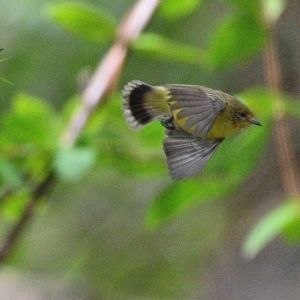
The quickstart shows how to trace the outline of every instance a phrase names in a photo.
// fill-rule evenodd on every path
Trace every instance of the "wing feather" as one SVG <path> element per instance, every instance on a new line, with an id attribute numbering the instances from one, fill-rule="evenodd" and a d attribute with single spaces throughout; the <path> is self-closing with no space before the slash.
<path id="1" fill-rule="evenodd" d="M 163 144 L 165 153 L 167 158 L 167 162 L 170 173 L 173 179 L 179 180 L 182 179 L 186 179 L 199 173 L 204 167 L 206 163 L 215 151 L 223 139 L 213 140 L 215 141 L 209 141 L 202 139 L 194 139 L 193 136 L 179 129 L 174 130 L 170 130 L 166 132 L 168 137 L 164 139 Z"/>
<path id="2" fill-rule="evenodd" d="M 192 126 L 196 126 L 192 137 L 196 138 L 201 135 L 205 138 L 212 126 L 215 119 L 219 112 L 223 110 L 225 106 L 225 101 L 219 92 L 202 86 L 169 84 L 164 86 L 169 89 L 171 96 L 170 101 L 171 111 L 180 110 L 177 114 L 177 119 L 187 118 L 182 129 L 189 130 Z"/>

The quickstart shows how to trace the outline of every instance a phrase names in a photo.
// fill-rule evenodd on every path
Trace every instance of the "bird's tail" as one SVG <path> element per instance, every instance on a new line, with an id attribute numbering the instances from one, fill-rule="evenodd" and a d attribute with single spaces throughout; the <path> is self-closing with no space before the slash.
<path id="1" fill-rule="evenodd" d="M 123 103 L 122 107 L 124 112 L 124 116 L 127 122 L 133 129 L 138 130 L 155 119 L 159 119 L 171 113 L 167 101 L 169 97 L 168 95 L 169 91 L 163 87 L 155 87 L 142 82 L 137 80 L 135 80 L 128 83 L 124 88 L 122 93 Z"/>

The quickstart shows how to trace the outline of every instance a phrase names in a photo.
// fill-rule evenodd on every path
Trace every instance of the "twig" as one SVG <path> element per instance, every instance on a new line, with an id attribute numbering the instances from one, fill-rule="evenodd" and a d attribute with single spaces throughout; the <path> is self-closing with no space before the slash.
<path id="1" fill-rule="evenodd" d="M 114 44 L 99 64 L 87 87 L 83 92 L 83 101 L 81 106 L 71 121 L 63 137 L 63 145 L 67 147 L 73 146 L 76 142 L 89 117 L 93 112 L 105 99 L 107 95 L 114 91 L 118 83 L 130 44 L 142 31 L 149 21 L 160 1 L 158 0 L 140 0 L 132 7 L 119 26 L 116 39 Z"/>
<path id="2" fill-rule="evenodd" d="M 273 109 L 275 121 L 275 139 L 277 147 L 282 180 L 286 195 L 289 197 L 296 198 L 300 196 L 298 185 L 294 151 L 291 141 L 291 135 L 289 126 L 285 111 L 284 104 L 278 95 L 282 90 L 282 73 L 272 30 L 275 24 L 270 24 L 265 18 L 264 21 L 267 38 L 264 56 L 264 68 L 265 78 L 270 90 L 274 95 Z"/>
<path id="3" fill-rule="evenodd" d="M 50 172 L 46 179 L 34 189 L 32 194 L 33 194 L 32 198 L 27 204 L 21 217 L 17 223 L 13 226 L 5 238 L 1 246 L 0 251 L 0 263 L 2 263 L 8 256 L 16 242 L 21 233 L 32 216 L 35 208 L 44 195 L 46 195 L 55 179 L 54 173 Z"/>
<path id="4" fill-rule="evenodd" d="M 84 91 L 82 96 L 83 100 L 80 108 L 70 122 L 62 137 L 62 145 L 65 147 L 71 147 L 75 145 L 87 121 L 96 108 L 104 101 L 107 96 L 114 91 L 118 83 L 130 44 L 142 31 L 149 21 L 161 0 L 139 0 L 129 11 L 126 16 L 120 24 L 114 45 L 110 49 L 103 59 L 102 59 L 97 68 L 89 83 Z M 55 179 L 55 175 L 52 171 L 46 179 L 42 182 L 34 189 L 32 198 L 28 203 L 20 220 L 11 229 L 5 238 L 0 249 L 0 263 L 4 261 L 11 252 L 21 234 L 24 230 L 25 226 L 32 217 L 36 207 L 41 198 L 45 196 L 50 191 L 50 187 Z"/>

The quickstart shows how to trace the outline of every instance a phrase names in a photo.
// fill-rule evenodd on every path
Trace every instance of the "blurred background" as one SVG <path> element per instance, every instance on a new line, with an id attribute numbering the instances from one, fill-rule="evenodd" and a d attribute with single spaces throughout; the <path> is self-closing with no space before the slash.
<path id="1" fill-rule="evenodd" d="M 280 236 L 274 239 L 252 259 L 246 258 L 242 250 L 247 235 L 262 218 L 282 203 L 286 196 L 282 187 L 278 157 L 274 144 L 270 103 L 265 91 L 259 89 L 265 86 L 263 63 L 263 51 L 264 39 L 257 11 L 257 1 L 244 2 L 236 0 L 178 1 L 178 10 L 174 2 L 165 0 L 140 38 L 134 43 L 128 57 L 116 92 L 102 105 L 89 122 L 77 145 L 95 153 L 93 165 L 80 176 L 72 176 L 61 161 L 56 162 L 61 173 L 48 198 L 41 202 L 8 260 L 0 266 L 0 299 L 127 299 L 144 300 L 148 299 L 255 300 L 300 299 L 300 248 L 296 245 L 292 246 Z M 2 126 L 1 154 L 11 135 L 7 121 L 20 107 L 20 97 L 34 98 L 54 114 L 53 123 L 41 120 L 34 127 L 44 132 L 43 142 L 38 145 L 50 155 L 55 152 L 61 135 L 78 103 L 86 74 L 91 74 L 112 43 L 114 37 L 99 34 L 99 40 L 84 36 L 80 30 L 67 30 L 59 17 L 60 2 L 53 0 L 0 0 L 2 13 L 0 18 L 1 48 L 0 76 L 11 83 L 1 82 L 0 98 Z M 169 177 L 161 144 L 164 134 L 160 124 L 152 124 L 140 132 L 133 132 L 123 120 L 121 108 L 121 90 L 123 85 L 136 78 L 151 84 L 179 83 L 204 85 L 237 95 L 249 103 L 264 127 L 252 128 L 225 141 L 208 164 L 206 170 L 196 178 L 182 183 L 174 183 Z M 274 29 L 282 70 L 283 89 L 298 104 L 300 89 L 299 71 L 300 67 L 300 0 L 287 1 Z M 76 5 L 98 12 L 113 28 L 136 1 L 99 0 L 95 1 L 77 1 Z M 11 225 L 18 221 L 19 205 L 2 204 L 0 236 L 5 237 Z M 291 116 L 289 120 L 298 176 L 300 146 L 299 119 Z M 293 227 L 300 231 L 299 222 Z"/>

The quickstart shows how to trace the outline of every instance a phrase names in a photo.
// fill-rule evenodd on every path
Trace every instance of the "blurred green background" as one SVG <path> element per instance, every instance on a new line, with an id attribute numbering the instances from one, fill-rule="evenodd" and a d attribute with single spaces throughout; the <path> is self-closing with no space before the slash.
<path id="1" fill-rule="evenodd" d="M 109 0 L 66 2 L 39 0 L 8 1 L 0 0 L 2 14 L 0 19 L 1 47 L 0 77 L 13 83 L 1 82 L 1 112 L 0 163 L 1 195 L 8 190 L 13 194 L 1 201 L 1 237 L 5 236 L 10 228 L 18 219 L 30 196 L 30 185 L 41 181 L 51 168 L 59 175 L 49 197 L 40 203 L 34 216 L 0 273 L 0 299 L 198 299 L 211 300 L 300 299 L 299 216 L 279 209 L 278 217 L 289 220 L 277 229 L 277 218 L 265 221 L 271 233 L 260 232 L 249 243 L 256 258 L 246 259 L 247 251 L 242 251 L 247 235 L 260 220 L 282 204 L 286 197 L 281 186 L 279 166 L 272 133 L 272 97 L 265 87 L 262 54 L 265 36 L 260 20 L 259 1 L 213 0 L 163 1 L 143 35 L 135 41 L 127 59 L 118 89 L 92 117 L 75 148 L 69 152 L 60 148 L 60 137 L 78 104 L 85 74 L 91 74 L 113 41 L 116 26 L 135 1 Z M 249 104 L 264 127 L 251 128 L 224 141 L 201 175 L 185 182 L 173 182 L 169 177 L 161 144 L 164 134 L 160 124 L 152 124 L 139 132 L 133 132 L 123 120 L 121 108 L 121 87 L 135 78 L 152 84 L 176 83 L 201 84 L 236 95 Z M 287 106 L 299 173 L 299 91 L 300 1 L 268 1 L 275 5 L 286 4 L 285 10 L 278 17 L 275 32 L 283 74 L 284 100 Z M 94 13 L 105 30 L 94 33 L 91 18 L 87 18 L 86 27 L 78 22 L 70 29 L 71 12 L 78 8 L 84 14 Z M 264 247 L 275 236 L 283 230 L 287 239 L 283 240 L 281 235 Z"/>

